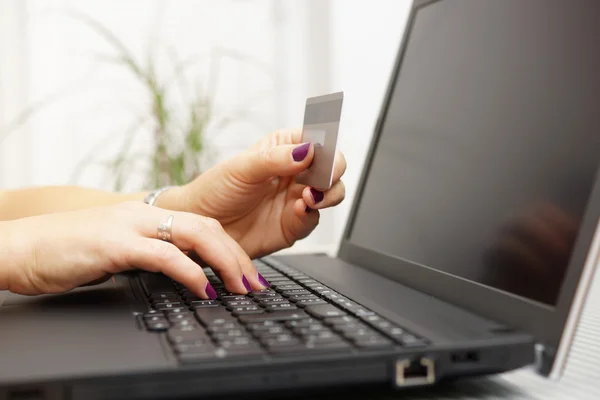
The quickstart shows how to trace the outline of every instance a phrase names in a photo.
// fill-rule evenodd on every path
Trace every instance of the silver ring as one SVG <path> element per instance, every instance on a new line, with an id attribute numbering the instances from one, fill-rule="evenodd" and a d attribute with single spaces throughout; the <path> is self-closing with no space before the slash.
<path id="1" fill-rule="evenodd" d="M 171 242 L 172 236 L 172 226 L 174 217 L 173 215 L 169 215 L 167 219 L 159 225 L 157 232 L 158 236 L 159 239 L 164 241 Z"/>

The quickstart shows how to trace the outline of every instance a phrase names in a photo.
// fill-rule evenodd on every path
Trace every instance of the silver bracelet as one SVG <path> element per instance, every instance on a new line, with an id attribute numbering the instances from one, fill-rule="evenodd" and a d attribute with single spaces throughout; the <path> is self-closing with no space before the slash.
<path id="1" fill-rule="evenodd" d="M 155 190 L 150 193 L 144 198 L 144 202 L 149 205 L 153 206 L 158 197 L 163 193 L 168 190 L 174 187 L 175 186 L 165 186 L 167 187 L 160 188 Z"/>

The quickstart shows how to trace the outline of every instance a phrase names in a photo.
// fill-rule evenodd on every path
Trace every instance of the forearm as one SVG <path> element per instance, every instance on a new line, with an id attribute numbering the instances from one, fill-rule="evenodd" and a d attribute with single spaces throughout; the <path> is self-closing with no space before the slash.
<path id="1" fill-rule="evenodd" d="M 18 232 L 21 230 L 20 221 L 0 221 L 0 291 L 5 290 L 10 290 L 11 286 L 11 280 L 14 281 L 14 277 L 18 275 L 20 271 L 27 271 L 25 267 L 31 262 L 32 252 L 27 249 L 32 248 L 32 244 L 35 240 L 33 234 L 23 235 Z"/>
<path id="2" fill-rule="evenodd" d="M 128 201 L 142 201 L 147 192 L 125 194 L 73 186 L 57 186 L 55 187 L 44 187 L 5 191 L 0 191 L 0 220 L 11 220 L 36 215 L 74 210 L 84 208 L 116 204 Z"/>

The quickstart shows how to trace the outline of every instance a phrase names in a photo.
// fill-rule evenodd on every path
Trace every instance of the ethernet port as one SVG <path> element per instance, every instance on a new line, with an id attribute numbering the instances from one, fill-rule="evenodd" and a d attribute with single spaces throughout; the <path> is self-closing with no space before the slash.
<path id="1" fill-rule="evenodd" d="M 435 364 L 433 360 L 427 357 L 421 357 L 423 358 L 408 359 L 404 359 L 396 361 L 396 386 L 411 386 L 431 384 L 435 382 Z"/>

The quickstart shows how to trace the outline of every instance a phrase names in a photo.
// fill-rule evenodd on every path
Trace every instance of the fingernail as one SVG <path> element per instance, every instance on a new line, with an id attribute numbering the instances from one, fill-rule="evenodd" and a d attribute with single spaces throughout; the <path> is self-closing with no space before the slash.
<path id="1" fill-rule="evenodd" d="M 310 147 L 310 142 L 307 142 L 295 148 L 292 152 L 292 156 L 294 160 L 294 161 L 299 162 L 305 159 L 309 151 Z"/>
<path id="2" fill-rule="evenodd" d="M 266 287 L 270 287 L 271 286 L 269 282 L 259 273 L 258 272 L 257 277 L 258 279 L 261 284 Z"/>
<path id="3" fill-rule="evenodd" d="M 210 283 L 211 282 L 207 282 L 205 288 L 205 292 L 207 295 L 211 300 L 215 300 L 217 298 L 217 294 L 216 292 Z"/>
<path id="4" fill-rule="evenodd" d="M 311 209 L 311 208 L 307 206 L 305 210 L 306 213 L 310 213 Z"/>
<path id="5" fill-rule="evenodd" d="M 324 197 L 324 193 L 315 189 L 311 188 L 310 191 L 312 198 L 315 204 L 316 204 L 322 201 Z"/>
<path id="6" fill-rule="evenodd" d="M 246 277 L 243 274 L 242 281 L 244 286 L 249 292 L 252 291 L 252 288 L 249 283 Z"/>

